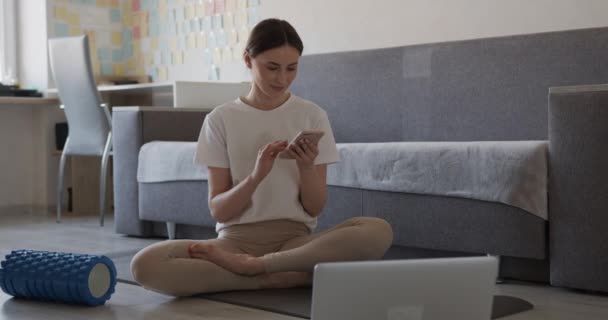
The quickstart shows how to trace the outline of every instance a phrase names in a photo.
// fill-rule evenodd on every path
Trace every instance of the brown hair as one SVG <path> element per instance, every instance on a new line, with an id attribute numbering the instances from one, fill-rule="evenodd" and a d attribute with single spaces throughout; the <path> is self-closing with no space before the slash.
<path id="1" fill-rule="evenodd" d="M 252 29 L 244 51 L 248 53 L 254 58 L 259 54 L 267 50 L 273 49 L 284 45 L 288 45 L 298 50 L 301 56 L 303 49 L 303 44 L 298 34 L 291 24 L 284 20 L 270 18 L 261 21 Z"/>

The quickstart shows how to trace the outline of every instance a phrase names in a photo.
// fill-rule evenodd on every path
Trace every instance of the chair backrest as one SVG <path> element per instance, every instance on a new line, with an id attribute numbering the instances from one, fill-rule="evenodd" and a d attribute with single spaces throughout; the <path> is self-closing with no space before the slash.
<path id="1" fill-rule="evenodd" d="M 111 128 L 110 122 L 104 109 L 100 107 L 101 102 L 92 71 L 89 53 L 88 39 L 85 35 L 84 36 L 70 37 L 49 39 L 49 48 L 50 64 L 60 99 L 63 104 L 69 128 L 69 142 L 64 151 L 67 154 L 92 155 L 101 155 Z"/>

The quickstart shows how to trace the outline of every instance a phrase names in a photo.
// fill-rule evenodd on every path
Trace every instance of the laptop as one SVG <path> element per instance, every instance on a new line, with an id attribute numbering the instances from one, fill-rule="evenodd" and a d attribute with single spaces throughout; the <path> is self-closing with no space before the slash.
<path id="1" fill-rule="evenodd" d="M 493 298 L 498 269 L 498 259 L 494 257 L 465 257 L 461 258 L 450 258 L 321 263 L 316 265 L 314 272 L 312 309 L 311 320 L 427 320 L 452 319 L 487 320 L 491 318 Z"/>

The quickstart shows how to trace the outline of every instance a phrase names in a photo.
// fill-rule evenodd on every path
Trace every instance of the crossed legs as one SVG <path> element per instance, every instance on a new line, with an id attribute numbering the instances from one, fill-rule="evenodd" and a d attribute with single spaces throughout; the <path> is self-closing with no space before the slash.
<path id="1" fill-rule="evenodd" d="M 147 289 L 175 296 L 186 296 L 201 293 L 235 290 L 247 290 L 267 288 L 282 288 L 309 285 L 312 281 L 312 272 L 315 264 L 321 262 L 363 260 L 377 259 L 382 257 L 392 242 L 392 229 L 386 221 L 376 218 L 358 217 L 346 221 L 341 224 L 320 233 L 296 236 L 284 242 L 277 251 L 269 252 L 259 256 L 244 251 L 233 241 L 222 238 L 207 240 L 178 240 L 166 241 L 149 246 L 138 253 L 133 259 L 131 267 L 135 280 Z"/>
<path id="2" fill-rule="evenodd" d="M 200 259 L 193 259 L 189 256 L 188 247 L 196 241 L 190 240 L 169 240 L 146 247 L 135 255 L 131 263 L 131 271 L 135 280 L 147 289 L 174 296 L 186 296 L 204 292 L 211 292 L 234 289 L 257 289 L 261 287 L 259 278 L 241 276 L 228 271 L 211 262 Z M 204 241 L 227 252 L 242 253 L 239 249 L 220 239 L 213 239 Z"/>
<path id="3" fill-rule="evenodd" d="M 243 275 L 253 275 L 289 271 L 311 272 L 316 264 L 322 262 L 364 260 L 380 259 L 392 243 L 392 230 L 389 224 L 382 219 L 363 217 L 350 219 L 334 227 L 319 233 L 296 237 L 285 242 L 277 252 L 271 252 L 259 257 L 246 254 L 240 254 L 229 251 L 216 246 L 212 243 L 193 243 L 190 248 L 191 256 L 210 261 L 232 272 Z"/>
<path id="4" fill-rule="evenodd" d="M 244 253 L 225 239 L 212 239 L 210 240 L 171 240 L 158 243 L 145 248 L 136 254 L 131 263 L 131 271 L 135 280 L 147 289 L 172 296 L 188 296 L 201 293 L 205 293 L 234 290 L 248 290 L 270 288 L 280 288 L 301 286 L 310 283 L 310 274 L 299 272 L 282 272 L 270 274 L 262 274 L 254 276 L 244 276 L 229 271 L 207 260 L 190 257 L 188 248 L 194 243 L 204 243 L 215 248 L 236 254 Z"/>

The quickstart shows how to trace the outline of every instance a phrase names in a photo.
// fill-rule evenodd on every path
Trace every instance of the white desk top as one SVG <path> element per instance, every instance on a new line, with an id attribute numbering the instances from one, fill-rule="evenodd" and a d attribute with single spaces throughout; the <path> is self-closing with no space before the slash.
<path id="1" fill-rule="evenodd" d="M 212 110 L 208 110 L 200 108 L 194 108 L 182 107 L 178 108 L 166 106 L 167 107 L 157 106 L 116 106 L 112 108 L 112 112 L 188 112 L 207 113 Z"/>
<path id="2" fill-rule="evenodd" d="M 98 86 L 98 90 L 101 92 L 130 91 L 160 91 L 168 89 L 173 90 L 173 82 L 155 82 L 153 83 L 136 84 L 122 85 L 106 85 Z M 56 95 L 58 91 L 56 88 L 50 88 L 46 90 L 46 95 L 51 96 Z"/>
<path id="3" fill-rule="evenodd" d="M 142 94 L 174 99 L 172 103 L 176 108 L 186 107 L 209 110 L 228 101 L 234 100 L 239 96 L 246 95 L 249 91 L 251 87 L 251 83 L 247 82 L 234 82 L 212 81 L 203 82 L 191 81 L 173 81 L 171 82 L 158 82 L 141 84 L 98 86 L 99 92 L 113 95 L 128 96 L 132 94 L 137 95 Z M 46 97 L 58 97 L 58 90 L 55 88 L 46 90 Z M 168 102 L 162 102 L 166 105 Z"/>
<path id="4" fill-rule="evenodd" d="M 173 89 L 173 82 L 158 82 L 156 83 L 137 84 L 123 85 L 109 85 L 99 86 L 98 89 L 100 91 L 115 91 L 136 90 L 144 90 L 167 89 Z"/>
<path id="5" fill-rule="evenodd" d="M 60 103 L 58 99 L 52 98 L 28 97 L 0 96 L 0 106 L 37 106 L 41 105 L 46 106 L 58 106 Z"/>

